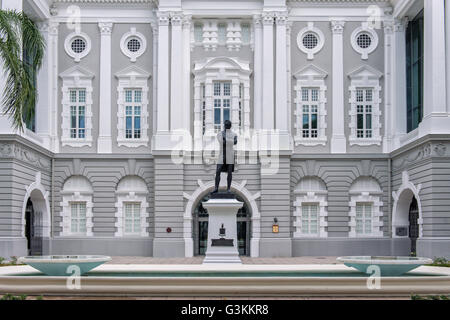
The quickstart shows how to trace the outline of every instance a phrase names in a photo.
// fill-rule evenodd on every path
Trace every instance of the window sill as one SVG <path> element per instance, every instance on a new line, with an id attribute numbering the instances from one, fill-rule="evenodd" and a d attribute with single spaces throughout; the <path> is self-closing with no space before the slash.
<path id="1" fill-rule="evenodd" d="M 350 138 L 349 141 L 350 146 L 356 145 L 363 146 L 367 146 L 376 145 L 380 146 L 381 144 L 381 138 L 371 139 L 366 139 Z"/>
<path id="2" fill-rule="evenodd" d="M 148 147 L 148 144 L 149 140 L 147 139 L 135 139 L 137 140 L 129 139 L 131 140 L 119 139 L 121 140 L 117 140 L 119 148 L 120 147 L 122 146 L 132 148 L 136 148 L 140 146 Z"/>
<path id="3" fill-rule="evenodd" d="M 301 145 L 308 146 L 315 146 L 320 145 L 325 146 L 327 141 L 327 139 L 325 138 L 301 138 L 303 137 L 296 136 L 295 138 L 294 136 L 295 146 Z"/>
<path id="4" fill-rule="evenodd" d="M 87 147 L 92 147 L 92 139 L 68 139 L 66 138 L 61 140 L 62 146 L 78 147 L 89 146 Z"/>

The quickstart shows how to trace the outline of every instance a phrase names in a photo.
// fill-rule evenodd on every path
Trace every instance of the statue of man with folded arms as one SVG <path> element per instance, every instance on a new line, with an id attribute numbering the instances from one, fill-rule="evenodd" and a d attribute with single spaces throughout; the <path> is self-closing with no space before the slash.
<path id="1" fill-rule="evenodd" d="M 232 172 L 234 172 L 234 164 L 235 154 L 234 147 L 237 143 L 237 135 L 231 129 L 232 121 L 226 120 L 224 124 L 225 129 L 217 134 L 217 138 L 219 142 L 220 148 L 219 156 L 217 164 L 215 180 L 215 188 L 213 193 L 217 193 L 218 191 L 220 180 L 220 176 L 221 172 L 228 172 L 227 181 L 227 191 L 229 194 L 232 180 Z"/>

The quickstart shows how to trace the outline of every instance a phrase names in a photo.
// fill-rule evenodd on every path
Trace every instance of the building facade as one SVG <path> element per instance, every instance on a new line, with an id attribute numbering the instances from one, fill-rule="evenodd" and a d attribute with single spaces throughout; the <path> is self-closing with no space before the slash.
<path id="1" fill-rule="evenodd" d="M 355 1 L 273 0 L 191 1 L 179 0 L 36 0 L 22 1 L 1 0 L 2 9 L 22 10 L 36 21 L 47 43 L 43 66 L 36 78 L 39 96 L 35 109 L 35 119 L 23 133 L 13 130 L 7 114 L 0 117 L 0 257 L 40 254 L 91 254 L 184 257 L 205 254 L 208 214 L 201 204 L 213 189 L 218 144 L 214 137 L 228 118 L 239 137 L 232 190 L 245 205 L 238 213 L 239 254 L 255 257 L 295 256 L 390 255 L 450 256 L 450 4 L 443 0 L 361 0 Z"/>

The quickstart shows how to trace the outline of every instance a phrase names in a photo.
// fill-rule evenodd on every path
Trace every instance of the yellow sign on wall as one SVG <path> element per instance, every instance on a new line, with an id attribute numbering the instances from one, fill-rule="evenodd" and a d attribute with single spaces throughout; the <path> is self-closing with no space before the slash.
<path id="1" fill-rule="evenodd" d="M 272 227 L 272 232 L 274 233 L 278 233 L 279 231 L 279 226 L 276 224 L 275 223 Z"/>

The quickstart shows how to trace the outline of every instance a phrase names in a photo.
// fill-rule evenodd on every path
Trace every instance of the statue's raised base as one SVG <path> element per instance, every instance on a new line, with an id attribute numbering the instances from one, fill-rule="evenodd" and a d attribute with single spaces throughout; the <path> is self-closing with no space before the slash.
<path id="1" fill-rule="evenodd" d="M 209 216 L 208 229 L 208 243 L 204 261 L 203 262 L 204 264 L 211 263 L 235 263 L 240 264 L 242 263 L 239 257 L 237 238 L 237 225 L 236 218 L 238 210 L 243 206 L 243 202 L 237 201 L 236 197 L 231 193 L 224 192 L 212 193 L 210 199 L 202 204 L 204 208 L 208 211 Z"/>

